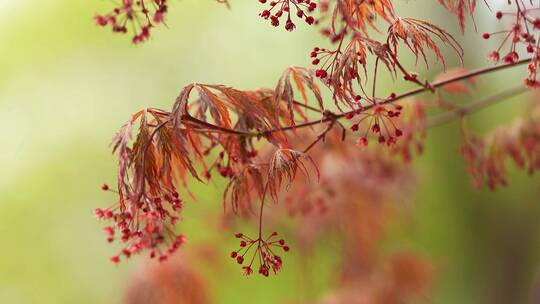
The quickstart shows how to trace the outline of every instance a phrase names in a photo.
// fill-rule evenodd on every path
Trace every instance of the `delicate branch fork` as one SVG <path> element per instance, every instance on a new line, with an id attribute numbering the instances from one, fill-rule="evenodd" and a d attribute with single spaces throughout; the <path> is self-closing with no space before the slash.
<path id="1" fill-rule="evenodd" d="M 477 76 L 487 74 L 527 63 L 531 61 L 531 58 L 525 58 L 513 64 L 504 64 L 502 65 L 474 70 L 468 73 L 432 83 L 429 87 L 424 86 L 414 89 L 384 100 L 378 104 L 371 104 L 363 107 L 361 111 L 365 111 L 370 109 L 377 105 L 385 105 L 393 103 L 399 100 L 432 90 L 429 88 L 438 88 L 451 83 L 457 82 Z M 321 123 L 328 122 L 334 119 L 340 119 L 348 115 L 356 113 L 356 110 L 352 110 L 347 112 L 336 114 L 332 117 L 324 117 L 323 119 L 299 124 L 295 126 L 282 128 L 268 131 L 266 132 L 273 132 L 286 131 L 315 125 Z"/>
<path id="2" fill-rule="evenodd" d="M 264 137 L 274 133 L 294 130 L 329 122 L 333 125 L 337 121 L 349 115 L 358 113 L 358 110 L 352 110 L 350 111 L 337 114 L 325 115 L 320 119 L 306 122 L 295 125 L 282 127 L 264 131 L 256 132 L 244 132 L 233 129 L 221 127 L 195 118 L 190 115 L 184 115 L 181 120 L 186 123 L 192 124 L 200 127 L 199 131 L 208 132 L 217 132 L 240 136 L 251 137 Z M 376 104 L 370 104 L 362 107 L 360 112 L 366 111 L 378 105 L 386 105 L 391 104 L 399 100 L 419 94 L 428 91 L 432 92 L 437 88 L 453 83 L 474 77 L 525 64 L 531 61 L 530 57 L 511 64 L 506 64 L 474 70 L 467 73 L 443 80 L 430 83 L 430 86 L 422 86 L 388 98 Z M 304 107 L 310 110 L 320 112 L 317 108 L 312 107 L 299 102 L 295 102 L 296 105 Z M 315 143 L 323 139 L 318 138 Z"/>

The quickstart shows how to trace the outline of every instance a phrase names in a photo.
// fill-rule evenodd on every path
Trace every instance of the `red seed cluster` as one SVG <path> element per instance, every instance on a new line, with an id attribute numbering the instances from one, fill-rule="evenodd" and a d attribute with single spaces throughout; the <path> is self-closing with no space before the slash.
<path id="1" fill-rule="evenodd" d="M 122 2 L 109 13 L 104 15 L 96 15 L 95 18 L 97 25 L 104 27 L 110 25 L 114 33 L 126 33 L 131 32 L 132 36 L 132 42 L 136 44 L 146 41 L 150 35 L 150 29 L 155 24 L 163 23 L 167 10 L 167 0 L 140 0 L 136 1 L 132 0 L 120 0 Z"/>
<path id="2" fill-rule="evenodd" d="M 359 110 L 355 113 L 350 113 L 345 117 L 352 120 L 356 116 L 362 117 L 353 123 L 350 129 L 354 132 L 359 132 L 361 126 L 365 125 L 363 133 L 358 142 L 362 146 L 367 146 L 369 141 L 368 138 L 370 133 L 376 136 L 379 144 L 385 144 L 390 146 L 396 143 L 397 139 L 403 135 L 402 130 L 397 127 L 393 120 L 401 115 L 402 105 L 391 105 L 392 109 L 388 109 L 388 106 L 376 105 L 372 107 L 371 111 L 363 111 Z"/>
<path id="3" fill-rule="evenodd" d="M 132 203 L 132 200 L 127 200 L 122 204 L 118 202 L 114 203 L 111 207 L 104 209 L 99 208 L 95 210 L 95 214 L 100 220 L 109 223 L 103 230 L 107 236 L 108 243 L 117 240 L 122 244 L 123 248 L 120 253 L 110 258 L 112 263 L 119 263 L 123 255 L 127 260 L 131 255 L 140 253 L 144 250 L 150 250 L 150 258 L 157 258 L 163 262 L 180 247 L 185 241 L 184 235 L 177 235 L 174 231 L 174 227 L 179 218 L 179 214 L 182 208 L 182 202 L 177 192 L 173 190 L 163 195 L 150 198 L 143 197 L 138 203 Z M 112 191 L 106 183 L 101 188 L 105 191 Z"/>
<path id="4" fill-rule="evenodd" d="M 327 70 L 332 63 L 331 58 L 335 55 L 335 51 L 328 50 L 324 48 L 315 47 L 311 53 L 309 54 L 312 59 L 312 64 L 316 66 L 321 66 L 320 68 L 316 69 L 315 74 L 317 78 L 323 79 L 323 80 L 327 78 L 328 74 Z"/>
<path id="5" fill-rule="evenodd" d="M 540 56 L 539 52 L 540 26 L 540 18 L 537 8 L 528 8 L 519 4 L 512 8 L 512 12 L 503 12 L 499 11 L 494 14 L 497 20 L 508 20 L 509 24 L 507 29 L 491 33 L 482 33 L 482 39 L 490 39 L 497 36 L 502 36 L 502 41 L 498 47 L 488 54 L 488 59 L 495 62 L 501 61 L 507 64 L 515 64 L 520 58 L 520 53 L 525 52 L 533 55 L 528 68 L 529 75 L 524 81 L 525 85 L 532 88 L 540 87 L 540 83 L 537 78 L 538 61 Z"/>
<path id="6" fill-rule="evenodd" d="M 278 1 L 269 1 L 269 8 L 262 11 L 259 15 L 266 20 L 270 20 L 271 24 L 275 27 L 279 27 L 281 18 L 286 14 L 286 19 L 284 27 L 288 31 L 292 31 L 296 28 L 296 24 L 293 21 L 291 16 L 294 14 L 299 18 L 304 20 L 307 24 L 311 25 L 315 23 L 314 17 L 310 15 L 317 7 L 316 1 L 308 0 L 278 0 Z M 259 0 L 260 3 L 266 4 L 268 0 Z"/>
<path id="7" fill-rule="evenodd" d="M 290 249 L 283 239 L 277 239 L 277 233 L 273 232 L 270 236 L 265 239 L 260 238 L 254 239 L 250 238 L 241 233 L 238 233 L 234 236 L 240 240 L 239 249 L 230 253 L 230 257 L 236 260 L 238 264 L 242 265 L 243 273 L 247 276 L 253 273 L 254 264 L 258 264 L 258 273 L 263 276 L 268 277 L 271 269 L 276 274 L 281 268 L 283 263 L 281 257 L 274 252 L 278 247 L 287 253 Z M 253 251 L 253 254 L 248 254 Z"/>

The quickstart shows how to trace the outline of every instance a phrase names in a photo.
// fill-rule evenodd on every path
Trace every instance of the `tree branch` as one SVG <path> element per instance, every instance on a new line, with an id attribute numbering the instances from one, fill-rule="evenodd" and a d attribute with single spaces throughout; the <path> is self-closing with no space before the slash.
<path id="1" fill-rule="evenodd" d="M 332 121 L 336 122 L 340 119 L 348 115 L 357 113 L 355 109 L 347 112 L 325 116 L 320 119 L 306 122 L 292 126 L 287 126 L 259 132 L 245 132 L 219 126 L 197 119 L 189 115 L 183 115 L 182 120 L 186 122 L 203 127 L 197 131 L 212 132 L 217 132 L 240 136 L 251 137 L 263 137 L 272 133 L 283 132 L 312 126 Z M 419 94 L 452 83 L 461 81 L 469 78 L 494 72 L 521 65 L 530 62 L 530 57 L 519 61 L 513 64 L 506 64 L 474 70 L 467 73 L 443 80 L 431 83 L 430 86 L 422 86 L 405 92 L 395 96 L 396 97 L 386 99 L 376 104 L 370 104 L 363 107 L 362 112 L 366 111 L 377 105 L 384 105 L 391 104 L 399 100 Z M 463 110 L 471 112 L 478 110 L 495 102 L 502 98 L 513 96 L 526 90 L 522 85 L 505 92 L 492 96 L 474 103 L 464 108 L 460 108 L 441 115 L 446 116 L 436 119 L 444 122 L 448 119 L 455 118 L 455 115 L 459 115 L 463 112 L 454 112 Z M 318 109 L 312 107 L 296 101 L 295 104 L 320 113 Z"/>
<path id="2" fill-rule="evenodd" d="M 438 115 L 428 118 L 426 122 L 426 128 L 438 126 L 452 121 L 457 118 L 467 115 L 485 108 L 507 99 L 514 96 L 519 95 L 523 93 L 528 91 L 528 89 L 522 85 L 520 85 L 495 94 L 491 95 L 470 103 L 466 105 Z"/>
<path id="3" fill-rule="evenodd" d="M 377 104 L 371 104 L 363 107 L 362 112 L 370 109 L 377 105 L 385 105 L 390 104 L 402 99 L 428 91 L 432 88 L 438 88 L 448 84 L 460 81 L 477 76 L 487 74 L 501 70 L 521 65 L 530 62 L 530 57 L 519 61 L 513 64 L 506 64 L 474 70 L 468 73 L 432 83 L 429 88 L 424 86 L 396 95 L 394 98 L 389 98 Z M 311 126 L 330 121 L 334 119 L 338 120 L 348 115 L 357 113 L 355 109 L 350 111 L 335 115 L 335 117 L 324 117 L 321 119 L 307 122 L 293 126 L 289 126 L 266 131 L 263 133 L 272 133 L 292 130 Z M 258 135 L 262 136 L 263 134 Z"/>

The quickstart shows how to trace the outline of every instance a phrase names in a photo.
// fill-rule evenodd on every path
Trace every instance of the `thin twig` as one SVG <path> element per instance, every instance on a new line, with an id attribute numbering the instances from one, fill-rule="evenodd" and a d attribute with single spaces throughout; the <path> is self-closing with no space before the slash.
<path id="1" fill-rule="evenodd" d="M 195 118 L 189 115 L 185 115 L 182 118 L 183 121 L 187 121 L 203 127 L 200 131 L 208 132 L 212 131 L 224 133 L 233 135 L 249 137 L 263 137 L 273 133 L 289 131 L 312 126 L 332 121 L 337 121 L 345 116 L 358 113 L 356 109 L 351 111 L 338 114 L 329 115 L 317 120 L 310 121 L 295 125 L 296 126 L 287 126 L 268 130 L 260 132 L 246 132 L 223 127 L 212 124 Z M 513 64 L 506 64 L 474 70 L 467 73 L 443 80 L 431 83 L 429 87 L 423 86 L 410 90 L 395 96 L 395 97 L 386 99 L 376 104 L 370 104 L 363 107 L 362 112 L 366 111 L 377 105 L 385 105 L 393 103 L 399 100 L 441 87 L 448 84 L 461 81 L 473 77 L 517 66 L 531 61 L 530 57 L 519 61 Z M 320 112 L 319 110 L 310 106 L 307 106 L 298 102 L 296 103 L 312 110 Z"/>
<path id="2" fill-rule="evenodd" d="M 491 95 L 465 105 L 435 116 L 431 117 L 427 119 L 425 124 L 426 128 L 438 126 L 452 121 L 457 118 L 467 115 L 485 108 L 512 97 L 519 95 L 528 91 L 528 89 L 522 85 L 520 85 L 492 95 Z"/>
<path id="3" fill-rule="evenodd" d="M 525 58 L 513 64 L 506 64 L 474 70 L 468 73 L 432 83 L 431 84 L 431 88 L 437 88 L 452 83 L 473 77 L 489 73 L 524 64 L 530 62 L 531 58 Z M 351 111 L 335 115 L 335 118 L 326 117 L 321 119 L 307 122 L 294 126 L 290 126 L 269 130 L 263 133 L 271 133 L 287 131 L 312 126 L 321 123 L 327 122 L 333 119 L 340 119 L 348 115 L 357 113 L 355 109 Z M 431 89 L 422 86 L 397 95 L 393 98 L 389 98 L 380 103 L 367 105 L 361 110 L 364 111 L 368 110 L 377 105 L 385 105 L 393 103 L 399 100 L 425 92 Z"/>
<path id="4" fill-rule="evenodd" d="M 337 121 L 336 120 L 332 120 L 321 134 L 319 134 L 315 140 L 307 147 L 303 150 L 303 153 L 306 153 L 310 151 L 315 145 L 321 141 L 324 141 L 327 134 L 333 127 Z"/>
<path id="5" fill-rule="evenodd" d="M 322 113 L 320 109 L 314 107 L 300 102 L 295 100 L 293 102 L 294 104 L 307 109 L 315 112 Z"/>
<path id="6" fill-rule="evenodd" d="M 183 115 L 181 119 L 181 122 L 186 123 L 186 122 L 190 122 L 203 127 L 205 132 L 211 131 L 215 131 L 235 135 L 250 137 L 260 136 L 260 133 L 245 132 L 243 131 L 236 130 L 215 125 L 198 119 L 190 115 Z"/>

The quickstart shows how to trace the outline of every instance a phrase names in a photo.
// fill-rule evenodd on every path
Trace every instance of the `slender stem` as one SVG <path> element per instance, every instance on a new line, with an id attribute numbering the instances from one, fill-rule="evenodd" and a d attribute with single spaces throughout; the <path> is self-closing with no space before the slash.
<path id="1" fill-rule="evenodd" d="M 402 65 L 397 59 L 397 55 L 394 55 L 394 61 L 399 70 L 403 73 L 404 77 L 405 80 L 410 82 L 415 83 L 430 90 L 430 91 L 434 92 L 434 87 L 432 87 L 426 80 L 424 84 L 418 79 L 416 75 L 411 75 Z"/>
<path id="2" fill-rule="evenodd" d="M 379 57 L 378 56 L 375 62 L 374 73 L 373 85 L 372 90 L 372 98 L 375 99 L 376 92 L 377 74 L 378 65 L 379 61 Z"/>
<path id="3" fill-rule="evenodd" d="M 259 214 L 259 220 L 258 235 L 258 239 L 261 240 L 262 240 L 262 233 L 263 217 L 264 203 L 266 195 L 266 191 L 268 190 L 268 183 L 267 183 L 264 190 L 263 195 L 261 199 Z"/>
<path id="4" fill-rule="evenodd" d="M 506 90 L 486 97 L 470 103 L 462 107 L 456 108 L 454 109 L 430 118 L 426 122 L 426 128 L 438 126 L 446 123 L 450 122 L 455 119 L 472 113 L 490 106 L 514 96 L 524 93 L 528 91 L 528 89 L 522 85 L 520 85 Z"/>
<path id="5" fill-rule="evenodd" d="M 283 132 L 308 127 L 315 125 L 332 121 L 336 121 L 348 115 L 357 113 L 355 109 L 350 111 L 338 114 L 329 115 L 317 120 L 310 121 L 295 125 L 296 126 L 287 126 L 268 130 L 260 132 L 245 132 L 219 126 L 197 119 L 189 115 L 183 115 L 182 120 L 204 127 L 205 128 L 198 131 L 210 132 L 212 131 L 247 137 L 261 137 L 272 133 Z M 393 103 L 399 100 L 441 87 L 448 84 L 460 81 L 477 76 L 490 73 L 520 65 L 530 62 L 530 57 L 519 61 L 513 64 L 506 64 L 474 70 L 467 73 L 443 80 L 431 83 L 429 87 L 423 86 L 405 92 L 395 96 L 395 97 L 386 99 L 376 104 L 370 104 L 363 107 L 362 111 L 366 111 L 377 105 L 385 105 Z M 311 110 L 321 112 L 317 109 L 298 102 L 296 104 L 301 105 Z"/>
<path id="6" fill-rule="evenodd" d="M 186 122 L 186 121 L 195 123 L 197 125 L 207 128 L 207 130 L 211 130 L 236 135 L 252 137 L 259 135 L 259 133 L 253 133 L 240 131 L 215 125 L 198 119 L 193 117 L 190 115 L 183 115 L 181 120 L 182 122 Z"/>
<path id="7" fill-rule="evenodd" d="M 320 109 L 314 107 L 297 101 L 295 99 L 293 102 L 294 104 L 299 106 L 310 110 L 315 112 L 322 113 L 320 110 Z"/>
<path id="8" fill-rule="evenodd" d="M 145 183 L 145 178 L 146 172 L 145 168 L 146 164 L 146 156 L 154 137 L 162 127 L 164 127 L 167 123 L 171 122 L 171 119 L 168 119 L 162 122 L 157 126 L 155 128 L 150 135 L 145 145 L 141 163 L 142 173 L 142 178 L 140 179 L 140 183 L 139 187 L 141 187 L 141 190 L 137 195 L 135 202 L 139 202 L 144 193 Z M 146 116 L 146 113 L 142 114 Z"/>
<path id="9" fill-rule="evenodd" d="M 477 69 L 465 74 L 460 75 L 433 83 L 431 83 L 432 88 L 437 88 L 448 84 L 460 81 L 477 76 L 509 68 L 520 65 L 525 64 L 531 61 L 531 58 L 527 58 L 518 61 L 513 64 L 506 64 L 485 68 Z M 401 94 L 397 96 L 394 99 L 388 100 L 384 103 L 390 103 L 397 100 L 412 96 L 430 89 L 424 87 L 420 87 Z"/>
<path id="10" fill-rule="evenodd" d="M 322 133 L 318 135 L 316 139 L 307 147 L 305 148 L 303 152 L 306 153 L 310 151 L 318 142 L 323 141 L 324 141 L 325 138 L 327 133 L 332 129 L 336 122 L 336 120 L 332 120 Z"/>
<path id="11" fill-rule="evenodd" d="M 389 98 L 378 104 L 379 105 L 383 105 L 390 104 L 402 99 L 428 91 L 432 88 L 437 88 L 452 83 L 477 76 L 524 64 L 530 62 L 530 57 L 519 61 L 513 64 L 506 64 L 474 70 L 467 73 L 443 80 L 431 83 L 429 88 L 424 86 L 416 88 L 395 96 L 394 98 Z M 317 120 L 307 122 L 293 126 L 289 126 L 266 131 L 265 133 L 270 133 L 286 131 L 303 128 L 330 121 L 333 119 L 340 119 L 348 115 L 356 113 L 356 109 L 348 112 L 337 114 L 333 117 L 327 117 Z M 364 107 L 362 111 L 369 110 L 377 104 L 371 104 Z"/>

